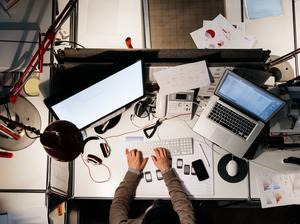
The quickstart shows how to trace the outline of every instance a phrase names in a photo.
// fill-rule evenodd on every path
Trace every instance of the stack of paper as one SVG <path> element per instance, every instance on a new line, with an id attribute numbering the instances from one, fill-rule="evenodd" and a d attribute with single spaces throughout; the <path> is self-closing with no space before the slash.
<path id="1" fill-rule="evenodd" d="M 262 208 L 295 204 L 300 204 L 300 174 L 296 173 L 292 174 L 265 174 L 257 175 L 257 184 L 260 196 Z"/>
<path id="2" fill-rule="evenodd" d="M 239 49 L 245 49 L 252 48 L 255 42 L 255 38 L 251 35 L 239 29 L 234 26 L 225 18 L 220 14 L 211 21 L 207 21 L 203 27 L 191 33 L 191 37 L 192 37 L 197 47 L 198 48 L 221 49 L 229 48 L 230 49 L 238 48 Z"/>

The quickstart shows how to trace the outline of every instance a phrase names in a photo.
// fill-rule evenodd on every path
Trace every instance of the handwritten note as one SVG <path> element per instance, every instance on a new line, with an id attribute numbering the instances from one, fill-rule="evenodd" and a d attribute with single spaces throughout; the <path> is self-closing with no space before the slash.
<path id="1" fill-rule="evenodd" d="M 159 94 L 165 95 L 178 92 L 202 87 L 209 86 L 211 82 L 209 76 L 207 66 L 205 61 L 201 61 L 192 63 L 171 67 L 167 69 L 162 70 L 155 73 L 154 74 L 155 79 L 160 87 Z"/>

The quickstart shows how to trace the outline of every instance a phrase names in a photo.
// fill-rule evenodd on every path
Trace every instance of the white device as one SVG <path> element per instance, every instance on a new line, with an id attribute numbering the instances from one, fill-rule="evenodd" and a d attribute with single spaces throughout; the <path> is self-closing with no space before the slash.
<path id="1" fill-rule="evenodd" d="M 171 116 L 190 113 L 190 114 L 192 118 L 192 109 L 193 105 L 194 91 L 192 90 L 187 90 L 189 91 L 180 92 L 172 94 L 166 95 L 162 95 L 159 93 L 157 94 L 156 105 L 156 117 L 161 118 L 165 116 L 165 115 L 170 116 Z"/>
<path id="2" fill-rule="evenodd" d="M 186 114 L 190 113 L 191 118 L 192 116 L 192 109 L 193 103 L 194 91 L 192 90 L 190 91 L 180 92 L 168 95 L 167 98 L 167 116 L 172 116 L 182 114 Z"/>

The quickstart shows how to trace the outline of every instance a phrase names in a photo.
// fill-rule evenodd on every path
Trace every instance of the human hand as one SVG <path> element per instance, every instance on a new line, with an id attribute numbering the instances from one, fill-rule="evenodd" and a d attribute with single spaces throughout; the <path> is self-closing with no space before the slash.
<path id="1" fill-rule="evenodd" d="M 130 150 L 130 152 L 127 148 L 125 152 L 126 153 L 128 164 L 128 166 L 129 168 L 141 171 L 143 170 L 148 160 L 148 158 L 143 158 L 141 151 L 139 151 L 136 149 Z"/>
<path id="2" fill-rule="evenodd" d="M 171 162 L 170 158 L 169 153 L 165 148 L 156 148 L 155 147 L 154 152 L 156 154 L 151 156 L 154 163 L 157 168 L 162 172 L 164 172 L 168 170 L 171 166 Z"/>

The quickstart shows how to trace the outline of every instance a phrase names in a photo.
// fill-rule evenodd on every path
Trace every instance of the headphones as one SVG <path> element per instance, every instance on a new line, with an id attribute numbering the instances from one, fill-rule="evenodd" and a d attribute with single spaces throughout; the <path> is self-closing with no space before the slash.
<path id="1" fill-rule="evenodd" d="M 95 165 L 101 165 L 102 163 L 102 159 L 99 159 L 101 158 L 97 156 L 92 154 L 87 154 L 87 159 L 86 157 L 87 162 L 93 163 Z M 106 142 L 104 143 L 100 143 L 100 148 L 104 157 L 107 158 L 110 154 L 110 148 Z M 86 143 L 92 140 L 97 140 L 101 139 L 97 136 L 93 136 L 86 138 L 83 142 L 83 150 L 85 147 Z"/>
<path id="2" fill-rule="evenodd" d="M 149 97 L 146 98 L 146 99 L 138 101 L 135 105 L 134 108 L 134 112 L 137 117 L 144 118 L 148 117 L 150 120 L 150 114 L 154 112 L 153 111 L 154 105 L 153 107 L 154 102 L 153 98 Z"/>
<path id="3" fill-rule="evenodd" d="M 100 157 L 93 154 L 87 154 L 86 158 L 85 159 L 82 153 L 82 159 L 87 168 L 88 168 L 89 174 L 92 180 L 97 183 L 102 183 L 107 181 L 110 179 L 111 175 L 109 167 L 105 165 Z M 108 171 L 108 178 L 105 180 L 104 180 L 98 181 L 100 180 L 95 180 L 91 174 L 91 172 L 90 168 L 88 164 L 97 165 L 101 165 L 105 167 Z M 99 144 L 102 154 L 105 158 L 109 157 L 111 151 L 105 139 L 102 138 L 97 136 L 93 136 L 86 138 L 83 142 L 83 154 L 85 151 L 85 146 L 88 142 L 92 140 L 97 140 L 102 139 L 106 142 L 104 144 L 103 142 Z"/>

